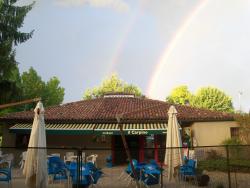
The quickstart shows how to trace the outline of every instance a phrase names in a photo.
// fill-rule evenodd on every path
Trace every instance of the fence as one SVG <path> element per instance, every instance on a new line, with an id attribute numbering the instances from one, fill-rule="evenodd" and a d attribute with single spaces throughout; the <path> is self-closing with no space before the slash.
<path id="1" fill-rule="evenodd" d="M 195 166 L 195 176 L 188 176 L 183 179 L 180 175 L 180 167 L 175 168 L 174 180 L 168 182 L 168 165 L 163 163 L 166 150 L 173 150 L 178 148 L 158 148 L 158 154 L 155 155 L 155 148 L 144 148 L 144 153 L 143 158 L 139 156 L 140 152 L 138 148 L 129 148 L 133 159 L 137 160 L 139 164 L 145 165 L 151 163 L 155 157 L 159 158 L 154 162 L 157 162 L 160 173 L 152 175 L 156 180 L 154 184 L 159 187 L 195 187 L 202 186 L 219 188 L 222 187 L 236 188 L 241 187 L 250 187 L 250 146 L 246 145 L 239 145 L 235 146 L 213 146 L 186 148 L 181 148 L 183 152 L 189 160 L 192 159 L 196 161 Z M 116 148 L 115 152 L 108 148 L 69 148 L 48 147 L 46 148 L 30 148 L 37 150 L 47 149 L 48 159 L 52 156 L 58 156 L 65 165 L 67 173 L 65 178 L 56 178 L 50 175 L 48 183 L 49 187 L 86 187 L 95 185 L 101 187 L 136 187 L 137 185 L 133 173 L 128 170 L 128 162 L 123 148 Z M 11 180 L 12 188 L 19 187 L 25 187 L 25 178 L 22 172 L 25 161 L 25 152 L 28 148 L 8 147 L 1 147 L 0 160 L 0 188 L 8 187 L 9 183 L 1 181 L 1 169 L 4 168 L 4 161 L 11 161 Z M 85 178 L 92 173 L 86 175 L 82 168 L 88 161 L 94 162 L 97 171 L 100 172 L 100 177 L 96 177 L 98 173 L 91 176 L 87 179 L 88 183 L 84 184 Z M 145 174 L 144 168 L 141 168 L 137 171 L 139 186 L 144 187 L 151 175 Z M 69 165 L 75 163 L 74 167 Z M 150 187 L 150 184 L 145 187 Z M 60 176 L 64 175 L 59 173 Z"/>

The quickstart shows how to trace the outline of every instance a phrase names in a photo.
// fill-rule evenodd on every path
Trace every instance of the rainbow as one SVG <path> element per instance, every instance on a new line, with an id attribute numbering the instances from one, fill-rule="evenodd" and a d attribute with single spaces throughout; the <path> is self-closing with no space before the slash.
<path id="1" fill-rule="evenodd" d="M 116 67 L 115 67 L 118 63 L 120 61 L 118 61 L 122 53 L 124 47 L 127 40 L 126 40 L 131 32 L 137 20 L 138 16 L 136 14 L 131 20 L 121 38 L 121 39 L 118 43 L 117 48 L 115 48 L 115 52 L 112 58 L 111 57 L 111 62 L 109 66 L 108 67 L 108 72 L 109 74 L 114 72 Z"/>
<path id="2" fill-rule="evenodd" d="M 190 13 L 181 25 L 174 36 L 171 40 L 170 42 L 164 50 L 163 54 L 160 56 L 159 60 L 154 69 L 147 88 L 146 91 L 146 95 L 149 97 L 153 98 L 155 97 L 153 93 L 156 93 L 155 88 L 156 84 L 159 80 L 159 77 L 164 67 L 168 62 L 168 60 L 171 54 L 182 37 L 193 20 L 197 15 L 203 8 L 207 4 L 208 0 L 202 0 Z"/>
<path id="3" fill-rule="evenodd" d="M 123 34 L 123 35 L 119 41 L 117 47 L 115 49 L 114 55 L 112 56 L 110 64 L 108 66 L 108 74 L 111 74 L 115 72 L 116 66 L 119 62 L 119 59 L 121 55 L 125 45 L 126 45 L 127 39 L 129 35 L 132 31 L 135 25 L 140 17 L 141 16 L 142 16 L 144 10 L 144 6 L 146 6 L 146 3 L 139 5 L 139 11 L 134 14 L 131 19 Z"/>

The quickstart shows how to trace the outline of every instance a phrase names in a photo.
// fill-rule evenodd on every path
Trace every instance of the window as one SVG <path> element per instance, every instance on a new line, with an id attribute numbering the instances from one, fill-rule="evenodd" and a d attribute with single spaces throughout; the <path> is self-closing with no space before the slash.
<path id="1" fill-rule="evenodd" d="M 239 128 L 237 127 L 232 127 L 230 128 L 231 138 L 239 138 Z"/>

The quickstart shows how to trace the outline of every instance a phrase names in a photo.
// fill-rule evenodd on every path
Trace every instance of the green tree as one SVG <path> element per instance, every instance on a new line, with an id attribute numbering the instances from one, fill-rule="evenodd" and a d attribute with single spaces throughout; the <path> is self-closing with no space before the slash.
<path id="1" fill-rule="evenodd" d="M 45 84 L 43 80 L 42 82 L 42 79 L 32 67 L 27 71 L 29 72 L 23 72 L 22 77 L 21 75 L 22 82 L 23 98 L 28 99 L 32 98 L 41 97 L 43 92 L 45 89 Z"/>
<path id="2" fill-rule="evenodd" d="M 61 104 L 64 98 L 64 88 L 60 87 L 60 82 L 58 78 L 54 77 L 52 77 L 46 84 L 42 79 L 32 67 L 31 67 L 28 72 L 24 72 L 21 77 L 22 81 L 22 88 L 23 98 L 25 99 L 29 99 L 39 97 L 41 97 L 43 101 L 45 107 L 46 107 L 53 105 Z M 34 106 L 30 105 L 26 105 L 25 108 L 26 110 L 31 108 Z"/>
<path id="3" fill-rule="evenodd" d="M 17 64 L 15 60 L 15 52 L 14 47 L 19 44 L 24 42 L 31 38 L 33 31 L 28 33 L 20 32 L 19 29 L 23 26 L 23 22 L 26 15 L 31 9 L 33 4 L 26 6 L 16 6 L 17 0 L 3 0 L 0 4 L 0 86 L 1 88 L 0 103 L 6 103 L 16 99 L 20 94 L 20 93 L 16 91 L 20 91 L 18 84 L 14 78 L 18 78 L 16 74 L 19 73 Z"/>
<path id="4" fill-rule="evenodd" d="M 21 84 L 21 80 L 19 72 L 19 70 L 17 67 L 12 69 L 11 75 L 8 80 L 4 80 L 0 81 L 0 86 L 1 90 L 0 95 L 0 104 L 2 104 L 6 102 L 6 101 L 10 101 L 10 98 L 12 101 L 16 101 L 20 99 L 22 95 Z"/>
<path id="5" fill-rule="evenodd" d="M 191 107 L 192 106 L 200 108 L 204 108 L 217 111 L 228 112 L 232 112 L 234 111 L 231 97 L 227 95 L 221 90 L 217 88 L 213 87 L 204 87 L 199 89 L 196 93 L 197 94 L 193 94 L 189 91 L 187 86 L 183 85 L 175 88 L 171 91 L 171 93 L 166 99 L 167 103 L 168 102 L 184 105 L 188 101 Z"/>
<path id="6" fill-rule="evenodd" d="M 166 101 L 172 103 L 179 104 L 183 105 L 190 101 L 192 96 L 191 92 L 189 91 L 187 86 L 186 85 L 182 85 L 182 86 L 177 87 L 172 90 L 170 94 L 166 99 Z"/>
<path id="7" fill-rule="evenodd" d="M 191 105 L 195 107 L 202 108 L 204 108 L 217 111 L 226 112 L 232 112 L 234 111 L 231 97 L 227 95 L 221 90 L 217 88 L 211 87 L 203 87 L 198 90 L 195 95 L 190 102 Z"/>
<path id="8" fill-rule="evenodd" d="M 31 4 L 26 6 L 17 6 L 16 4 L 17 0 L 4 0 L 1 6 L 0 7 L 0 41 L 1 45 L 4 42 L 8 41 L 12 42 L 16 45 L 20 43 L 22 43 L 26 41 L 30 38 L 32 37 L 33 31 L 32 31 L 28 33 L 20 32 L 19 29 L 23 26 L 23 22 L 25 17 L 30 10 L 31 10 L 34 3 Z"/>
<path id="9" fill-rule="evenodd" d="M 65 90 L 63 87 L 60 87 L 60 82 L 58 78 L 57 77 L 53 77 L 46 83 L 44 93 L 43 91 L 43 96 L 42 96 L 45 106 L 50 106 L 60 104 L 62 103 L 64 98 Z"/>
<path id="10" fill-rule="evenodd" d="M 43 94 L 45 89 L 45 83 L 42 79 L 32 67 L 26 72 L 23 72 L 22 77 L 21 75 L 22 85 L 22 95 L 23 99 L 30 99 L 40 97 L 42 97 Z M 33 108 L 33 104 L 28 104 L 24 105 L 24 110 L 28 110 L 32 108 Z"/>
<path id="11" fill-rule="evenodd" d="M 132 84 L 129 84 L 125 82 L 118 78 L 119 77 L 115 74 L 114 73 L 111 77 L 104 80 L 101 85 L 92 89 L 88 89 L 84 92 L 83 99 L 85 99 L 83 100 L 96 98 L 102 96 L 106 93 L 117 92 L 126 93 L 130 93 L 135 95 L 136 96 L 140 96 L 142 95 L 140 89 L 136 86 Z"/>

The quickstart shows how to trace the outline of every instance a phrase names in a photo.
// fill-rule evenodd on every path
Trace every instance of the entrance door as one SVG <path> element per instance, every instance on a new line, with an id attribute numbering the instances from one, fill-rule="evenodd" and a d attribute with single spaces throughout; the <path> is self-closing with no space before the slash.
<path id="1" fill-rule="evenodd" d="M 132 159 L 137 159 L 135 160 L 139 161 L 139 136 L 126 136 L 127 141 L 128 143 L 128 147 L 129 147 Z"/>
<path id="2" fill-rule="evenodd" d="M 127 164 L 128 162 L 128 160 L 126 152 L 123 145 L 122 139 L 120 135 L 116 135 L 115 137 L 114 135 L 114 143 L 113 141 L 114 146 L 114 150 L 113 154 L 115 155 L 114 157 L 115 161 L 114 161 L 116 165 L 123 164 Z M 128 146 L 129 149 L 131 154 L 132 159 L 136 159 L 139 160 L 139 136 L 125 136 Z"/>

